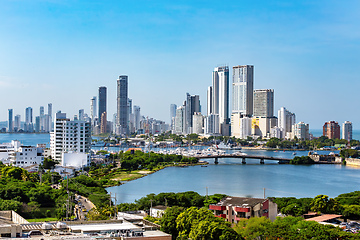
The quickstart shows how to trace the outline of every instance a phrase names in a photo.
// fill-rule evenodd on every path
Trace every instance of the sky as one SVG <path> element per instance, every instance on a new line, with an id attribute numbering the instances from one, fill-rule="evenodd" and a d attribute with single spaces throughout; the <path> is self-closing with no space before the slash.
<path id="1" fill-rule="evenodd" d="M 116 112 L 116 81 L 119 75 L 129 75 L 129 98 L 133 99 L 133 104 L 142 107 L 140 114 L 169 122 L 169 106 L 173 103 L 181 105 L 187 93 L 200 95 L 203 114 L 206 114 L 206 89 L 212 82 L 212 72 L 215 67 L 226 64 L 231 68 L 237 65 L 255 65 L 254 89 L 275 89 L 275 113 L 282 106 L 295 113 L 297 122 L 302 121 L 309 123 L 311 129 L 321 129 L 325 121 L 335 120 L 341 123 L 347 120 L 353 122 L 353 129 L 360 129 L 360 112 L 356 111 L 360 86 L 359 76 L 360 54 L 360 0 L 338 1 L 329 0 L 309 1 L 305 0 L 297 1 L 211 1 L 181 0 L 177 1 L 137 0 L 92 1 L 72 0 L 0 0 L 0 120 L 6 121 L 9 107 L 14 109 L 14 114 L 21 114 L 24 121 L 25 107 L 34 107 L 34 116 L 39 115 L 39 108 L 52 102 L 54 111 L 61 110 L 71 117 L 81 109 L 90 114 L 90 99 L 98 94 L 98 86 L 107 86 L 107 95 L 108 120 L 112 120 L 112 114 Z"/>

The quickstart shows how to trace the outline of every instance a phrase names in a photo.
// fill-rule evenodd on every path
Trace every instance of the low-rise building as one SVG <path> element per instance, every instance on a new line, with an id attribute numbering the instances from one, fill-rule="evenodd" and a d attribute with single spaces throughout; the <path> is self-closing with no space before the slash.
<path id="1" fill-rule="evenodd" d="M 224 198 L 218 203 L 210 206 L 209 205 L 209 209 L 214 211 L 214 215 L 217 217 L 220 217 L 231 223 L 236 223 L 242 219 L 246 218 L 255 217 L 260 217 L 264 216 L 268 218 L 273 221 L 277 215 L 277 204 L 269 199 L 256 198 L 234 197 L 228 196 Z"/>

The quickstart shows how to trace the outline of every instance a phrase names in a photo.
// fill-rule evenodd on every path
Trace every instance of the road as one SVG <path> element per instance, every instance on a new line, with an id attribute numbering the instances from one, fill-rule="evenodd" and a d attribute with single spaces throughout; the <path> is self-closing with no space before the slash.
<path id="1" fill-rule="evenodd" d="M 75 213 L 76 217 L 80 220 L 86 220 L 86 215 L 90 209 L 95 208 L 97 207 L 87 198 L 83 196 L 79 195 L 76 194 L 75 197 L 78 201 L 78 202 L 75 206 Z"/>

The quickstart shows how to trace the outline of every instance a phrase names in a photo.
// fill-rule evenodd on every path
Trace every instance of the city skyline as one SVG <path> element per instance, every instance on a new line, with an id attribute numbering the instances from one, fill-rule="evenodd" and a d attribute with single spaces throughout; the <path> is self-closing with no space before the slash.
<path id="1" fill-rule="evenodd" d="M 89 99 L 97 95 L 98 86 L 106 86 L 108 90 L 108 121 L 111 114 L 116 112 L 116 84 L 113 80 L 123 74 L 129 76 L 129 96 L 142 110 L 142 115 L 164 120 L 168 123 L 169 103 L 180 104 L 186 91 L 199 96 L 203 107 L 201 112 L 205 115 L 206 91 L 212 77 L 210 72 L 225 61 L 229 67 L 247 64 L 255 66 L 255 89 L 275 89 L 275 112 L 283 106 L 296 113 L 299 119 L 310 124 L 311 129 L 320 129 L 325 121 L 333 120 L 338 122 L 351 121 L 354 129 L 360 129 L 360 115 L 352 110 L 351 102 L 356 100 L 358 84 L 356 71 L 359 60 L 359 35 L 357 30 L 359 2 L 350 0 L 346 5 L 333 1 L 309 3 L 299 1 L 270 3 L 266 2 L 237 4 L 234 0 L 220 6 L 211 2 L 204 4 L 187 1 L 177 4 L 161 1 L 136 3 L 101 2 L 89 4 L 82 1 L 76 3 L 52 1 L 37 1 L 25 2 L 20 6 L 14 1 L 1 1 L 0 6 L 0 20 L 6 24 L 0 26 L 3 37 L 0 41 L 0 85 L 4 92 L 0 98 L 3 103 L 0 112 L 0 119 L 6 121 L 9 109 L 13 109 L 14 117 L 19 113 L 24 121 L 25 108 L 31 106 L 34 110 L 33 116 L 38 116 L 39 107 L 48 102 L 54 103 L 54 112 L 60 110 L 73 116 L 81 109 L 90 114 Z M 223 36 L 214 36 L 212 29 L 222 27 Z M 244 29 L 247 35 L 234 33 L 233 28 Z M 128 21 L 113 20 L 116 15 L 120 15 Z M 340 65 L 342 71 L 336 71 Z"/>

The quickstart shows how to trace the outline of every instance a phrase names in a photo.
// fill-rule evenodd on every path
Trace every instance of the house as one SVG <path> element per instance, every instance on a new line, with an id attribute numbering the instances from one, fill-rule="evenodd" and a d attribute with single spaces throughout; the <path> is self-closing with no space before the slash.
<path id="1" fill-rule="evenodd" d="M 210 206 L 209 205 L 209 209 L 214 211 L 214 215 L 217 217 L 220 217 L 231 223 L 236 223 L 242 219 L 246 218 L 255 217 L 260 217 L 264 216 L 268 218 L 273 221 L 277 215 L 277 204 L 269 199 L 256 198 L 234 197 L 228 196 L 224 198 L 218 203 Z"/>

